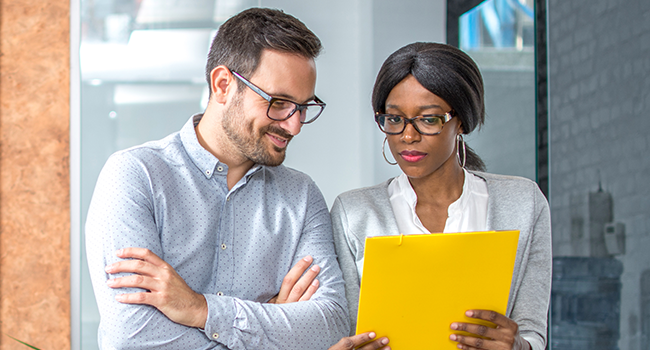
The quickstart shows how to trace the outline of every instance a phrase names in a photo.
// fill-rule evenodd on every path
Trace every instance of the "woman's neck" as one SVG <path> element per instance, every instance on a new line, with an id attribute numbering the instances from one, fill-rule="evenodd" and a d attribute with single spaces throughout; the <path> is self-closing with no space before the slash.
<path id="1" fill-rule="evenodd" d="M 443 232 L 445 227 L 448 214 L 448 206 L 460 198 L 463 191 L 463 187 L 465 176 L 463 169 L 456 162 L 455 166 L 439 169 L 435 172 L 423 178 L 408 178 L 417 196 L 416 213 L 424 227 L 431 232 Z"/>
<path id="2" fill-rule="evenodd" d="M 423 178 L 408 178 L 418 198 L 418 203 L 443 204 L 447 206 L 455 201 L 461 196 L 464 182 L 464 169 L 457 165 L 456 166 L 442 167 L 435 172 Z"/>

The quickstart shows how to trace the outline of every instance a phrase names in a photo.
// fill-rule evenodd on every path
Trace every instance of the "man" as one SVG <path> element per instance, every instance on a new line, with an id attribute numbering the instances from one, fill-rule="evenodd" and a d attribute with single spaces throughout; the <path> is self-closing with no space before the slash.
<path id="1" fill-rule="evenodd" d="M 161 140 L 147 143 L 112 155 L 100 174 L 89 210 L 86 228 L 89 268 L 101 316 L 98 338 L 101 349 L 324 349 L 350 333 L 343 282 L 334 251 L 328 210 L 320 192 L 308 176 L 282 166 L 288 142 L 301 131 L 302 124 L 314 121 L 325 106 L 314 94 L 316 75 L 314 59 L 322 48 L 319 39 L 297 19 L 280 11 L 267 9 L 249 9 L 232 18 L 222 25 L 211 46 L 206 72 L 211 94 L 205 114 L 193 116 L 180 131 Z M 315 265 L 296 283 L 297 278 L 313 261 Z M 284 276 L 287 287 L 279 292 Z M 274 304 L 268 302 L 299 301 L 294 303 Z"/>

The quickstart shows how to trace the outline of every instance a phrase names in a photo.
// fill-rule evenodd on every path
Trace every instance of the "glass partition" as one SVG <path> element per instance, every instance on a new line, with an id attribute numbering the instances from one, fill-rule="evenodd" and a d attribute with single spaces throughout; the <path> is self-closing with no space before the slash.
<path id="1" fill-rule="evenodd" d="M 534 26 L 534 1 L 487 0 L 461 16 L 459 22 L 459 46 L 475 60 L 481 71 L 484 81 L 486 112 L 486 124 L 479 130 L 475 131 L 466 138 L 467 144 L 472 147 L 485 162 L 488 172 L 521 176 L 536 180 L 536 110 Z"/>

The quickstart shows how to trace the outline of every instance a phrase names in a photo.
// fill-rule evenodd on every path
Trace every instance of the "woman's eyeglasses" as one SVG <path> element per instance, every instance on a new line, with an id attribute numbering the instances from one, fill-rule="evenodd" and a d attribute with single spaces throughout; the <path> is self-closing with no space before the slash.
<path id="1" fill-rule="evenodd" d="M 453 109 L 452 111 L 439 115 L 435 114 L 418 116 L 411 118 L 407 118 L 403 116 L 391 114 L 376 114 L 375 119 L 381 131 L 387 134 L 394 135 L 401 134 L 405 129 L 408 124 L 412 124 L 419 133 L 425 135 L 436 135 L 440 133 L 447 122 L 454 117 Z"/>

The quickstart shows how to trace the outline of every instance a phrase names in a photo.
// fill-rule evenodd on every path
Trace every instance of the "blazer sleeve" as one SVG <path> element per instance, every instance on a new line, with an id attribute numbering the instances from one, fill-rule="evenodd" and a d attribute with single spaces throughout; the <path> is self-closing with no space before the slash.
<path id="1" fill-rule="evenodd" d="M 357 239 L 349 230 L 347 214 L 343 203 L 339 197 L 334 202 L 331 212 L 332 226 L 337 258 L 341 268 L 345 282 L 345 290 L 348 306 L 350 321 L 350 335 L 354 335 L 356 328 L 358 305 L 360 289 L 360 281 L 359 274 L 357 270 L 356 258 L 351 248 L 350 239 Z"/>
<path id="2" fill-rule="evenodd" d="M 528 242 L 527 257 L 523 271 L 522 281 L 517 294 L 510 317 L 518 323 L 521 336 L 531 344 L 532 350 L 545 350 L 547 339 L 547 324 L 552 274 L 552 257 L 550 213 L 548 203 L 541 192 L 535 187 L 534 214 L 532 221 L 532 231 Z"/>

